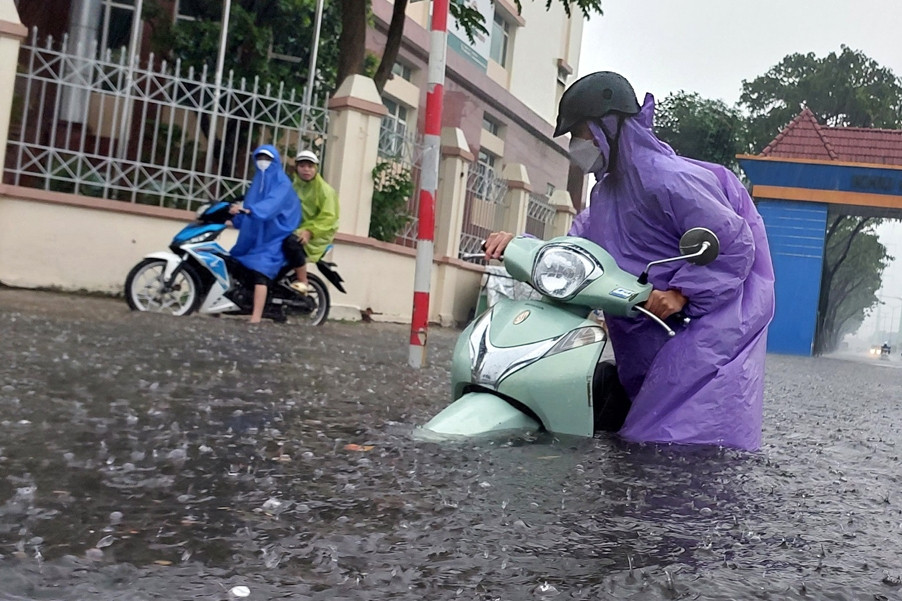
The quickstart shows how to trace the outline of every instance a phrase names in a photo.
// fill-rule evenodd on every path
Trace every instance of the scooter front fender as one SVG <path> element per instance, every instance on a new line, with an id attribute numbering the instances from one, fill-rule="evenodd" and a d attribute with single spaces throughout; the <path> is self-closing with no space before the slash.
<path id="1" fill-rule="evenodd" d="M 472 392 L 464 395 L 446 408 L 421 428 L 431 435 L 436 435 L 440 438 L 481 436 L 502 432 L 518 431 L 533 432 L 540 429 L 540 424 L 534 419 L 521 411 L 497 395 L 485 392 Z"/>
<path id="2" fill-rule="evenodd" d="M 145 256 L 146 259 L 159 259 L 165 261 L 166 265 L 163 276 L 168 281 L 172 276 L 176 268 L 182 263 L 183 259 L 179 256 L 171 252 L 163 251 L 150 253 Z"/>

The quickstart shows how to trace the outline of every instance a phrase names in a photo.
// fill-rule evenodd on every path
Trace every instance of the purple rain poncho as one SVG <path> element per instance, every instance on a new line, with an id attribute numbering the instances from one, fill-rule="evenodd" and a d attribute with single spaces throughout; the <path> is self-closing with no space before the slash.
<path id="1" fill-rule="evenodd" d="M 262 150 L 266 150 L 273 155 L 273 163 L 264 171 L 257 170 L 243 202 L 243 208 L 250 210 L 250 214 L 238 214 L 232 217 L 232 223 L 239 231 L 238 239 L 229 253 L 246 267 L 263 274 L 272 279 L 276 277 L 280 268 L 286 261 L 281 247 L 283 240 L 298 227 L 301 219 L 300 202 L 289 178 L 283 169 L 278 151 L 272 145 L 262 145 L 254 151 L 253 156 Z"/>
<path id="2" fill-rule="evenodd" d="M 577 217 L 569 234 L 585 237 L 603 246 L 624 270 L 639 275 L 650 261 L 679 255 L 679 238 L 691 227 L 707 227 L 719 237 L 720 253 L 715 261 L 704 267 L 681 261 L 651 267 L 649 281 L 657 290 L 679 289 L 689 300 L 683 312 L 693 320 L 670 339 L 662 328 L 646 317 L 628 318 L 606 316 L 621 381 L 633 403 L 620 435 L 627 440 L 638 441 L 713 444 L 755 450 L 760 447 L 767 327 L 774 313 L 774 274 L 763 222 L 744 187 L 733 173 L 721 166 L 679 157 L 652 133 L 654 98 L 648 94 L 640 113 L 624 120 L 613 165 L 592 190 L 590 207 Z M 595 137 L 604 134 L 593 125 Z"/>

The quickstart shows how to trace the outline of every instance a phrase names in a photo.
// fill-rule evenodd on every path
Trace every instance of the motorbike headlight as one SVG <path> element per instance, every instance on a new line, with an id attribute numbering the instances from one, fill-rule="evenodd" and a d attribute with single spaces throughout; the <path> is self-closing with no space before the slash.
<path id="1" fill-rule="evenodd" d="M 207 242 L 215 238 L 218 232 L 206 232 L 191 238 L 184 242 L 184 244 L 195 244 L 200 243 Z"/>
<path id="2" fill-rule="evenodd" d="M 538 290 L 547 296 L 557 299 L 565 299 L 574 295 L 587 284 L 590 276 L 597 271 L 601 273 L 601 267 L 589 257 L 571 247 L 561 246 L 548 246 L 540 252 L 533 269 L 532 280 Z"/>

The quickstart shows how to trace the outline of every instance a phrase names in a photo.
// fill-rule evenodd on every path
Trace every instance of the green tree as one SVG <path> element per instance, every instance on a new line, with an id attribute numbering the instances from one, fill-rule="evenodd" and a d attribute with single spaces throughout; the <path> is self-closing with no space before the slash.
<path id="1" fill-rule="evenodd" d="M 882 220 L 878 219 L 837 214 L 830 214 L 825 242 L 825 255 L 822 268 L 821 291 L 818 309 L 819 316 L 815 336 L 815 355 L 834 351 L 844 335 L 853 332 L 861 323 L 869 310 L 879 302 L 876 293 L 880 289 L 882 272 L 893 258 L 887 254 L 885 246 L 879 241 L 875 228 Z"/>
<path id="2" fill-rule="evenodd" d="M 702 98 L 699 94 L 682 91 L 669 95 L 656 106 L 655 125 L 655 133 L 659 138 L 667 143 L 680 155 L 696 159 L 724 165 L 738 172 L 737 154 L 745 152 L 747 148 L 744 118 L 738 110 L 730 107 L 720 100 L 710 100 Z"/>
<path id="3" fill-rule="evenodd" d="M 237 82 L 243 78 L 250 82 L 259 76 L 261 84 L 277 86 L 282 83 L 299 91 L 306 86 L 314 25 L 316 0 L 232 0 L 224 68 L 226 77 L 232 71 Z M 205 0 L 180 0 L 180 13 L 192 16 L 194 20 L 179 20 L 173 23 L 170 11 L 155 0 L 149 0 L 146 16 L 152 27 L 151 45 L 155 52 L 171 61 L 180 59 L 183 65 L 197 70 L 215 65 L 219 49 L 222 15 L 222 3 Z M 334 89 L 338 54 L 338 39 L 341 26 L 338 3 L 325 2 L 324 7 L 315 86 L 328 90 Z"/>
<path id="4" fill-rule="evenodd" d="M 889 69 L 881 66 L 861 52 L 843 45 L 839 54 L 832 52 L 822 59 L 811 53 L 789 55 L 765 74 L 750 81 L 743 81 L 739 104 L 749 115 L 749 137 L 753 152 L 760 152 L 777 136 L 784 127 L 806 107 L 814 113 L 822 125 L 835 126 L 894 128 L 902 127 L 902 80 Z"/>
<path id="5" fill-rule="evenodd" d="M 408 202 L 414 191 L 414 187 L 409 169 L 397 163 L 390 161 L 380 161 L 371 173 L 375 183 L 372 201 L 372 210 L 369 231 L 369 236 L 376 239 L 387 242 L 394 242 L 397 235 L 409 224 L 413 217 L 408 210 Z"/>
<path id="6" fill-rule="evenodd" d="M 243 80 L 249 90 L 256 80 L 263 91 L 270 85 L 274 94 L 282 84 L 285 96 L 293 93 L 299 101 L 308 80 L 308 68 L 315 23 L 315 0 L 232 0 L 224 66 L 224 77 L 233 76 L 235 87 Z M 157 54 L 169 61 L 181 60 L 183 72 L 192 66 L 196 72 L 207 67 L 208 80 L 212 80 L 220 43 L 222 15 L 222 3 L 203 0 L 180 0 L 180 13 L 192 16 L 193 20 L 180 19 L 173 23 L 170 9 L 162 6 L 158 0 L 149 0 L 144 18 L 152 25 L 151 46 Z M 337 40 L 340 24 L 337 5 L 325 2 L 318 60 L 316 88 L 327 91 L 334 89 L 338 52 Z M 235 118 L 224 121 L 224 137 L 215 141 L 213 151 L 216 165 L 222 164 L 222 174 L 234 173 L 233 156 L 228 150 L 221 158 L 222 148 L 244 147 L 244 142 L 254 135 L 247 123 Z M 210 131 L 209 115 L 202 114 L 200 125 L 205 134 Z"/>

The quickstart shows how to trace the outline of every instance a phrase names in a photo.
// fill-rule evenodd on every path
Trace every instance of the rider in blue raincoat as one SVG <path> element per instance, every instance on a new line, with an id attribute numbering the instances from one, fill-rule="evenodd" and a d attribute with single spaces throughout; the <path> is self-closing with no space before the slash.
<path id="1" fill-rule="evenodd" d="M 232 256 L 251 272 L 254 285 L 254 300 L 251 322 L 261 321 L 269 286 L 286 260 L 281 247 L 284 239 L 298 227 L 301 221 L 300 202 L 289 178 L 283 170 L 279 153 L 273 145 L 263 145 L 256 149 L 253 154 L 255 160 L 256 172 L 244 199 L 242 207 L 232 206 L 232 223 L 239 231 L 237 242 L 230 251 Z"/>
<path id="2" fill-rule="evenodd" d="M 679 238 L 691 227 L 706 227 L 720 239 L 720 255 L 706 267 L 680 261 L 652 267 L 648 281 L 655 287 L 645 307 L 663 319 L 681 311 L 693 320 L 672 338 L 649 318 L 606 316 L 621 381 L 632 404 L 619 435 L 634 441 L 715 444 L 753 450 L 760 446 L 767 328 L 774 311 L 774 275 L 763 221 L 738 178 L 724 167 L 680 157 L 652 133 L 654 101 L 649 94 L 641 107 L 630 84 L 618 73 L 598 72 L 577 80 L 562 96 L 555 136 L 571 133 L 571 161 L 597 177 L 589 208 L 577 217 L 570 234 L 587 238 L 604 247 L 624 270 L 639 275 L 652 260 L 680 255 Z M 509 238 L 499 233 L 499 241 L 487 240 L 488 256 L 497 257 Z"/>

